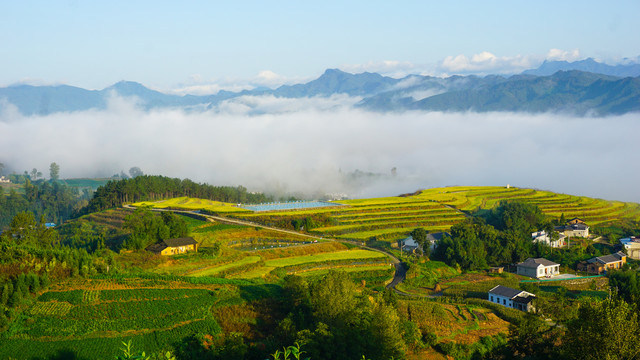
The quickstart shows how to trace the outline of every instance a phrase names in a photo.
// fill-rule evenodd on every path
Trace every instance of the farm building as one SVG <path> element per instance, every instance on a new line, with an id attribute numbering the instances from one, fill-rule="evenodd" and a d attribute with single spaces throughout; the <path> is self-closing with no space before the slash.
<path id="1" fill-rule="evenodd" d="M 560 265 L 556 263 L 543 258 L 527 258 L 524 262 L 517 264 L 517 274 L 526 276 L 534 278 L 538 278 L 555 276 L 560 274 L 559 269 Z"/>
<path id="2" fill-rule="evenodd" d="M 167 239 L 155 244 L 149 246 L 145 249 L 156 254 L 165 255 L 171 255 L 185 253 L 191 251 L 197 252 L 197 247 L 198 243 L 194 239 L 190 237 L 184 237 L 186 238 Z"/>
<path id="3" fill-rule="evenodd" d="M 640 238 L 631 236 L 633 237 L 620 239 L 620 242 L 624 248 L 629 258 L 637 260 L 640 260 Z"/>
<path id="4" fill-rule="evenodd" d="M 627 255 L 621 252 L 618 252 L 614 254 L 597 257 L 578 263 L 577 268 L 579 271 L 583 271 L 587 272 L 591 274 L 601 274 L 605 272 L 610 269 L 620 269 L 626 262 Z"/>
<path id="5" fill-rule="evenodd" d="M 535 309 L 534 308 L 532 302 L 536 296 L 528 292 L 514 289 L 500 285 L 498 285 L 488 291 L 488 300 L 494 303 L 502 305 L 511 308 L 527 312 Z"/>

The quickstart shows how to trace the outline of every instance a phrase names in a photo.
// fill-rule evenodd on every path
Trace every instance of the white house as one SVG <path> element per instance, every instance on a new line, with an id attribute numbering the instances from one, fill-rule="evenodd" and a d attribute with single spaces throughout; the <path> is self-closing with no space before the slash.
<path id="1" fill-rule="evenodd" d="M 410 234 L 408 237 L 399 241 L 399 246 L 403 252 L 404 251 L 412 252 L 418 249 L 421 249 L 420 245 L 415 241 Z M 435 247 L 436 242 L 442 239 L 443 236 L 452 236 L 447 232 L 438 232 L 434 233 L 428 233 L 426 237 L 426 241 L 430 244 L 429 246 L 431 251 L 433 251 Z"/>
<path id="2" fill-rule="evenodd" d="M 7 178 L 3 177 L 5 176 L 0 176 L 0 183 L 10 183 L 11 181 Z"/>
<path id="3" fill-rule="evenodd" d="M 534 278 L 538 278 L 555 276 L 560 274 L 559 269 L 559 264 L 553 262 L 543 258 L 527 258 L 524 262 L 517 264 L 517 274 L 526 276 Z"/>
<path id="4" fill-rule="evenodd" d="M 640 260 L 640 237 L 632 237 L 620 239 L 620 242 L 623 246 L 629 258 Z"/>
<path id="5" fill-rule="evenodd" d="M 554 230 L 566 236 L 577 237 L 581 237 L 585 238 L 589 237 L 589 227 L 584 223 L 574 223 L 561 226 L 556 226 Z"/>
<path id="6" fill-rule="evenodd" d="M 421 247 L 420 246 L 415 240 L 414 240 L 412 236 L 408 236 L 408 237 L 400 241 L 400 247 L 402 251 L 408 252 L 412 252 Z"/>
<path id="7" fill-rule="evenodd" d="M 562 233 L 558 233 L 558 240 L 552 240 L 551 236 L 547 234 L 544 230 L 532 233 L 532 242 L 541 242 L 553 248 L 557 248 L 561 247 L 565 245 L 565 240 L 566 236 Z"/>
<path id="8" fill-rule="evenodd" d="M 488 300 L 491 302 L 515 309 L 527 312 L 534 309 L 532 302 L 536 296 L 528 292 L 514 289 L 500 285 L 498 285 L 488 291 Z"/>

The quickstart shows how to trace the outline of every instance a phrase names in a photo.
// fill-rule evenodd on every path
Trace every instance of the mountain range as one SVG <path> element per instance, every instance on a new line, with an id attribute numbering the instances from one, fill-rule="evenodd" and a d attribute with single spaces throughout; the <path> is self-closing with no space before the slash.
<path id="1" fill-rule="evenodd" d="M 640 111 L 640 64 L 617 65 L 613 66 L 587 59 L 578 62 L 550 61 L 544 62 L 539 68 L 511 76 L 491 75 L 482 77 L 476 76 L 453 76 L 444 78 L 418 75 L 411 75 L 398 79 L 367 72 L 358 74 L 351 74 L 335 69 L 326 70 L 319 78 L 306 83 L 281 86 L 275 89 L 262 88 L 237 92 L 221 91 L 214 95 L 197 96 L 193 95 L 178 96 L 149 89 L 139 83 L 123 81 L 101 90 L 88 90 L 67 85 L 49 86 L 15 85 L 0 89 L 0 108 L 11 102 L 23 115 L 43 115 L 92 109 L 104 109 L 113 93 L 126 97 L 136 97 L 141 107 L 148 109 L 173 107 L 199 109 L 211 109 L 228 100 L 242 96 L 259 96 L 268 95 L 285 98 L 326 97 L 336 94 L 342 94 L 362 98 L 355 106 L 363 109 L 382 112 L 419 110 L 434 111 L 471 111 L 482 112 L 493 111 L 540 112 L 557 111 L 584 115 L 601 116 Z"/>

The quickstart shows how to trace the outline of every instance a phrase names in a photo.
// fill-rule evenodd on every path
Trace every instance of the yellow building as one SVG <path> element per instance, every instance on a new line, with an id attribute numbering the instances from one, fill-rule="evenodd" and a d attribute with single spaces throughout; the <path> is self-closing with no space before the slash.
<path id="1" fill-rule="evenodd" d="M 185 237 L 185 238 L 167 239 L 160 242 L 152 245 L 145 249 L 156 254 L 165 255 L 169 255 L 180 254 L 185 253 L 191 251 L 197 252 L 197 248 L 198 244 L 193 238 L 189 237 Z"/>

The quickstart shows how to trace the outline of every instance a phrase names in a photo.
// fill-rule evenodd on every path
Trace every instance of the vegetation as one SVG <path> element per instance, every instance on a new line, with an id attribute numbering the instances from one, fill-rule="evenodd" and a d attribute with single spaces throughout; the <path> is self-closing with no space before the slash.
<path id="1" fill-rule="evenodd" d="M 187 179 L 183 180 L 159 176 L 142 175 L 137 177 L 108 182 L 105 186 L 98 188 L 92 199 L 82 213 L 86 214 L 120 206 L 125 203 L 131 203 L 143 201 L 154 201 L 183 196 L 194 197 L 231 203 L 262 202 L 271 200 L 262 194 L 251 193 L 241 186 L 236 187 L 214 186 L 203 184 L 199 184 Z"/>
<path id="2" fill-rule="evenodd" d="M 489 274 L 486 267 L 524 260 L 528 256 L 542 256 L 570 267 L 580 260 L 614 250 L 609 246 L 582 239 L 569 249 L 552 249 L 530 243 L 530 232 L 549 228 L 574 215 L 595 220 L 601 232 L 612 235 L 637 234 L 638 208 L 631 204 L 568 196 L 534 190 L 492 187 L 462 187 L 434 189 L 398 197 L 344 201 L 347 206 L 279 212 L 255 213 L 235 207 L 236 199 L 196 199 L 193 194 L 151 191 L 151 185 L 173 179 L 143 176 L 133 169 L 137 176 L 124 182 L 112 182 L 99 191 L 102 204 L 134 201 L 132 197 L 146 198 L 145 204 L 169 210 L 176 209 L 201 210 L 186 216 L 171 211 L 153 212 L 144 206 L 88 212 L 52 229 L 44 225 L 50 219 L 28 207 L 37 203 L 16 192 L 0 197 L 1 201 L 25 201 L 26 211 L 12 211 L 0 239 L 0 358 L 35 358 L 266 359 L 407 359 L 448 357 L 462 359 L 638 358 L 638 349 L 631 336 L 638 332 L 637 305 L 639 287 L 635 263 L 599 278 L 538 283 L 522 282 L 522 277 L 511 273 Z M 527 314 L 486 301 L 486 292 L 498 284 L 536 293 L 536 313 Z M 198 252 L 164 257 L 143 251 L 147 245 L 166 238 L 191 236 L 199 243 Z M 396 240 L 410 234 L 428 249 L 427 233 L 448 230 L 432 255 L 426 251 L 424 256 L 402 254 L 392 246 Z M 402 257 L 408 268 L 405 281 L 396 287 L 408 296 L 384 288 L 395 272 L 388 255 L 360 247 L 365 242 Z M 206 215 L 209 211 L 252 221 L 252 226 L 224 223 Z M 43 188 L 67 185 L 25 180 L 22 189 Z M 128 193 L 120 187 L 141 183 L 141 189 Z M 54 203 L 42 202 L 45 215 L 57 208 Z M 259 223 L 297 232 L 263 228 Z M 334 237 L 353 240 L 342 243 L 330 239 Z M 159 200 L 177 193 L 179 198 Z"/>

